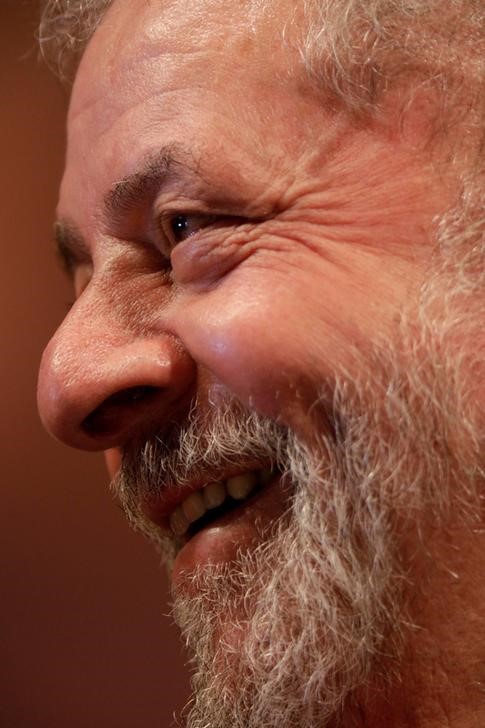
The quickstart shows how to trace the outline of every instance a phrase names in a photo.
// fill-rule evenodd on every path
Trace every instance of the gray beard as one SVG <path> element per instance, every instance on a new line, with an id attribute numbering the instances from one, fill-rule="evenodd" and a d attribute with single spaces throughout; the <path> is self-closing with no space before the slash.
<path id="1" fill-rule="evenodd" d="M 483 483 L 483 426 L 473 385 L 483 377 L 483 362 L 473 348 L 483 320 L 483 280 L 467 274 L 462 255 L 458 277 L 456 266 L 443 265 L 425 291 L 418 311 L 404 321 L 394 343 L 376 344 L 367 353 L 355 352 L 352 373 L 344 370 L 320 397 L 313 410 L 316 440 L 310 447 L 291 432 L 232 403 L 201 423 L 195 411 L 173 447 L 155 438 L 126 456 L 115 486 L 132 523 L 156 542 L 169 561 L 175 545 L 139 516 L 139 492 L 161 488 L 167 479 L 185 483 L 201 467 L 257 457 L 273 460 L 294 492 L 287 516 L 275 525 L 265 541 L 230 564 L 204 566 L 191 575 L 192 589 L 174 595 L 173 613 L 192 656 L 194 696 L 187 711 L 188 728 L 312 728 L 337 725 L 345 714 L 345 726 L 351 725 L 352 703 L 357 689 L 370 682 L 375 685 L 395 677 L 410 615 L 407 601 L 415 559 L 421 558 L 419 543 L 451 518 L 467 524 L 480 516 L 478 491 Z"/>
<path id="2" fill-rule="evenodd" d="M 203 567 L 192 575 L 191 596 L 177 595 L 174 601 L 174 615 L 192 655 L 195 668 L 193 680 L 194 696 L 188 717 L 189 728 L 228 728 L 323 726 L 340 714 L 347 696 L 366 680 L 380 653 L 393 654 L 398 646 L 398 612 L 401 570 L 396 568 L 389 518 L 371 491 L 376 478 L 364 476 L 357 490 L 325 455 L 320 459 L 291 439 L 287 451 L 290 467 L 286 472 L 296 487 L 289 517 L 277 524 L 271 537 L 252 551 L 241 553 L 236 563 Z"/>

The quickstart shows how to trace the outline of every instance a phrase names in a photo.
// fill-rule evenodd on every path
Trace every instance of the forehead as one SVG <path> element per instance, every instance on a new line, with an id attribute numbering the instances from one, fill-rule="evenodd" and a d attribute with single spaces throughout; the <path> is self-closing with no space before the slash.
<path id="1" fill-rule="evenodd" d="M 139 161 L 159 145 L 190 141 L 195 148 L 217 143 L 222 128 L 236 146 L 240 143 L 241 128 L 250 129 L 254 120 L 248 119 L 259 104 L 261 114 L 270 114 L 269 108 L 265 108 L 265 88 L 283 86 L 289 70 L 289 53 L 281 41 L 283 22 L 254 8 L 260 3 L 225 0 L 169 0 L 115 0 L 85 52 L 74 85 L 68 121 L 68 149 L 66 171 L 61 191 L 61 204 L 76 186 L 77 205 L 93 191 L 93 179 L 97 186 L 105 185 L 134 172 Z M 281 19 L 285 13 L 281 2 Z"/>
<path id="2" fill-rule="evenodd" d="M 95 103 L 108 95 L 113 106 L 113 113 L 118 112 L 128 91 L 140 97 L 149 90 L 146 82 L 140 83 L 141 78 L 148 79 L 155 70 L 157 82 L 162 88 L 168 79 L 175 84 L 178 72 L 185 76 L 191 71 L 200 78 L 205 77 L 209 65 L 211 70 L 211 80 L 215 82 L 225 69 L 237 62 L 240 78 L 248 71 L 254 74 L 258 62 L 263 68 L 266 44 L 270 40 L 269 33 L 274 35 L 274 26 L 268 17 L 266 23 L 253 7 L 253 3 L 210 0 L 129 0 L 115 0 L 87 48 L 81 63 L 74 87 L 70 117 L 75 117 L 86 105 Z"/>

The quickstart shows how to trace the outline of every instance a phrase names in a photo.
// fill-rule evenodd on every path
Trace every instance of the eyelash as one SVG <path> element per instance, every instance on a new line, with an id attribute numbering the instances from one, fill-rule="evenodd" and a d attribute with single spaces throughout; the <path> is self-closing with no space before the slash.
<path id="1" fill-rule="evenodd" d="M 208 214 L 198 213 L 173 213 L 169 212 L 161 215 L 160 220 L 160 225 L 164 239 L 168 244 L 167 258 L 175 246 L 192 236 L 197 234 L 200 230 L 209 226 L 217 219 L 217 216 Z M 179 231 L 187 227 L 189 220 L 195 220 L 199 222 L 195 230 L 178 240 L 175 230 L 175 226 L 179 225 Z"/>

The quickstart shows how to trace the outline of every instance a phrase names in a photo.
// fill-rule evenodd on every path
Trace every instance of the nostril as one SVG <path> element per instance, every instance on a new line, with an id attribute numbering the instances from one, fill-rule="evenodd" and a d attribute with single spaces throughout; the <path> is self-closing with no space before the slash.
<path id="1" fill-rule="evenodd" d="M 121 405 L 125 406 L 138 401 L 146 399 L 158 390 L 158 387 L 145 385 L 143 386 L 137 386 L 125 389 L 112 395 L 106 399 L 102 406 L 105 405 L 109 406 L 112 405 L 116 406 Z"/>
<path id="2" fill-rule="evenodd" d="M 81 427 L 84 432 L 90 436 L 99 436 L 108 434 L 117 430 L 121 424 L 120 420 L 122 413 L 142 403 L 147 402 L 154 397 L 160 388 L 153 386 L 136 386 L 117 392 L 106 399 L 83 420 Z"/>

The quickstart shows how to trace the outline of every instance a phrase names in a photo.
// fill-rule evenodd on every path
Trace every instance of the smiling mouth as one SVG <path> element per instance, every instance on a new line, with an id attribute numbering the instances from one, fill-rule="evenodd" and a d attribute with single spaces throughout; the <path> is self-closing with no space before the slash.
<path id="1" fill-rule="evenodd" d="M 222 517 L 232 512 L 248 500 L 272 480 L 277 473 L 269 468 L 249 471 L 232 476 L 224 480 L 210 482 L 200 489 L 191 493 L 178 505 L 174 508 L 169 517 L 169 525 L 174 535 L 186 541 L 203 529 Z"/>

